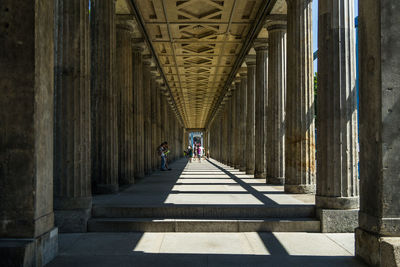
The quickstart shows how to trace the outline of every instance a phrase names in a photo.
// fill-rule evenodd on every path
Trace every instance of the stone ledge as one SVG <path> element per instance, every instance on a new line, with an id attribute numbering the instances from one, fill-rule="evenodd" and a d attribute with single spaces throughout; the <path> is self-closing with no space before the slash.
<path id="1" fill-rule="evenodd" d="M 58 253 L 58 229 L 54 227 L 54 229 L 34 239 L 26 239 L 20 238 L 10 239 L 12 238 L 2 239 L 0 237 L 0 266 L 43 266 L 45 265 L 55 258 Z"/>
<path id="2" fill-rule="evenodd" d="M 365 231 L 361 228 L 357 228 L 355 232 L 356 244 L 355 250 L 356 256 L 360 258 L 368 264 L 374 266 L 378 266 L 391 267 L 400 266 L 400 237 L 382 237 L 378 235 Z"/>
<path id="3" fill-rule="evenodd" d="M 326 233 L 353 233 L 358 226 L 358 209 L 346 210 L 319 209 L 317 209 L 317 217 L 321 222 L 321 232 Z"/>
<path id="4" fill-rule="evenodd" d="M 87 232 L 87 223 L 91 216 L 91 208 L 87 209 L 67 210 L 55 210 L 55 225 L 59 228 L 61 233 L 78 233 Z"/>

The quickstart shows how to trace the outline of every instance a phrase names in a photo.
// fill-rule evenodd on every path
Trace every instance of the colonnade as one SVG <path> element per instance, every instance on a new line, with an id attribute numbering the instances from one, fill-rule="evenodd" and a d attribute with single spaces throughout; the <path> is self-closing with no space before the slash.
<path id="1" fill-rule="evenodd" d="M 7 250 L 11 257 L 22 260 L 27 265 L 44 265 L 57 254 L 57 232 L 85 232 L 91 214 L 92 194 L 114 194 L 123 186 L 134 184 L 135 180 L 159 168 L 160 162 L 157 147 L 166 140 L 171 151 L 168 155 L 170 162 L 182 156 L 183 128 L 170 94 L 148 48 L 142 38 L 134 20 L 115 15 L 115 0 L 91 0 L 89 14 L 89 0 L 46 0 L 27 3 L 23 1 L 5 1 L 3 8 L 15 16 L 7 17 L 12 28 L 1 41 L 1 50 L 8 53 L 0 53 L 0 89 L 5 101 L 1 102 L 1 170 L 0 180 L 1 212 L 0 249 L 5 243 L 4 238 L 14 238 L 13 247 L 22 248 L 27 252 L 19 254 L 18 250 Z M 17 10 L 25 16 L 22 18 L 14 14 Z M 11 19 L 18 17 L 18 22 Z"/>
<path id="2" fill-rule="evenodd" d="M 57 230 L 64 232 L 84 232 L 91 213 L 92 193 L 113 193 L 158 168 L 157 146 L 165 140 L 170 144 L 170 160 L 179 159 L 186 134 L 169 91 L 134 21 L 115 16 L 115 1 L 90 1 L 91 9 L 89 15 L 89 0 L 49 0 L 37 1 L 5 0 L 0 31 L 0 122 L 0 247 L 10 258 L 21 259 L 25 265 L 44 265 L 57 254 Z M 400 130 L 400 81 L 400 33 L 398 29 L 400 5 L 396 0 L 363 0 L 359 2 L 360 43 L 359 54 L 360 58 L 359 129 L 357 129 L 357 107 L 355 83 L 355 49 L 353 17 L 353 0 L 319 1 L 319 57 L 317 102 L 314 94 L 313 77 L 311 0 L 287 0 L 287 15 L 268 16 L 265 25 L 269 39 L 255 40 L 255 54 L 248 55 L 224 97 L 218 110 L 206 129 L 211 157 L 274 184 L 284 185 L 285 192 L 316 194 L 317 215 L 323 232 L 340 232 L 356 230 L 356 254 L 372 265 L 388 266 L 398 259 L 400 229 L 399 180 Z"/>
<path id="3" fill-rule="evenodd" d="M 247 82 L 237 80 L 233 82 L 208 128 L 212 137 L 218 137 L 211 144 L 212 157 L 230 166 L 242 169 L 258 178 L 266 178 L 266 183 L 284 185 L 285 192 L 315 194 L 317 216 L 321 221 L 321 232 L 352 232 L 356 228 L 356 254 L 370 264 L 388 266 L 397 259 L 396 254 L 400 246 L 398 238 L 400 226 L 400 206 L 397 200 L 400 192 L 399 173 L 400 138 L 399 79 L 400 67 L 399 60 L 400 36 L 398 30 L 392 31 L 399 20 L 393 13 L 395 9 L 400 11 L 400 5 L 391 1 L 360 1 L 359 25 L 360 29 L 360 126 L 358 135 L 357 119 L 356 56 L 354 17 L 354 1 L 345 0 L 331 1 L 319 1 L 319 53 L 317 101 L 315 97 L 313 77 L 312 30 L 312 2 L 307 0 L 287 0 L 287 15 L 268 16 L 265 27 L 268 32 L 268 40 L 258 40 L 253 44 L 257 55 L 249 55 L 244 61 L 247 68 Z M 234 115 L 247 102 L 246 134 L 241 131 L 242 116 Z M 245 169 L 235 161 L 244 155 L 247 159 Z M 243 97 L 240 83 L 247 87 L 247 98 Z M 244 134 L 246 143 L 238 142 Z"/>

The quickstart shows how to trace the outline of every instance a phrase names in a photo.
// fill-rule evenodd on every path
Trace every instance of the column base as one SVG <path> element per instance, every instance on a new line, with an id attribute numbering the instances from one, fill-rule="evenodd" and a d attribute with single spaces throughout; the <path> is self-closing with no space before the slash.
<path id="1" fill-rule="evenodd" d="M 144 178 L 145 176 L 144 172 L 137 172 L 139 173 L 134 173 L 134 176 L 137 178 Z"/>
<path id="2" fill-rule="evenodd" d="M 316 204 L 317 208 L 333 209 L 342 210 L 358 209 L 359 207 L 359 197 L 332 197 L 320 196 L 316 195 Z"/>
<path id="3" fill-rule="evenodd" d="M 119 190 L 119 188 L 118 184 L 98 184 L 95 186 L 94 193 L 95 194 L 113 194 L 118 192 Z"/>
<path id="4" fill-rule="evenodd" d="M 58 228 L 53 228 L 52 230 L 36 238 L 29 239 L 19 238 L 0 238 L 0 266 L 44 266 L 56 257 L 58 253 Z"/>
<path id="5" fill-rule="evenodd" d="M 64 233 L 78 233 L 87 232 L 87 223 L 91 216 L 92 201 L 92 197 L 83 197 L 81 198 L 55 198 L 54 202 L 55 224 L 59 229 L 59 232 Z"/>
<path id="6" fill-rule="evenodd" d="M 286 184 L 285 183 L 284 188 L 285 193 L 300 194 L 315 194 L 316 190 L 316 185 L 290 185 Z"/>
<path id="7" fill-rule="evenodd" d="M 82 233 L 87 232 L 87 223 L 91 216 L 91 207 L 90 209 L 70 210 L 54 210 L 55 216 L 55 223 L 59 228 L 61 233 Z"/>
<path id="8" fill-rule="evenodd" d="M 267 177 L 267 184 L 276 185 L 284 185 L 285 179 L 284 177 Z"/>
<path id="9" fill-rule="evenodd" d="M 353 233 L 358 226 L 358 209 L 345 210 L 325 209 L 317 209 L 317 217 L 321 222 L 321 232 L 326 233 Z"/>
<path id="10" fill-rule="evenodd" d="M 372 266 L 400 266 L 400 237 L 383 237 L 370 232 L 368 232 L 360 228 L 356 228 L 355 235 L 355 239 L 356 243 L 355 252 L 356 256 L 360 258 L 368 264 Z"/>
<path id="11" fill-rule="evenodd" d="M 246 167 L 241 166 L 239 169 L 240 171 L 245 172 L 246 171 Z"/>
<path id="12" fill-rule="evenodd" d="M 246 169 L 246 174 L 253 175 L 254 175 L 254 169 Z"/>
<path id="13" fill-rule="evenodd" d="M 264 173 L 259 173 L 255 172 L 254 174 L 254 178 L 261 179 L 265 179 L 266 178 L 266 174 Z"/>

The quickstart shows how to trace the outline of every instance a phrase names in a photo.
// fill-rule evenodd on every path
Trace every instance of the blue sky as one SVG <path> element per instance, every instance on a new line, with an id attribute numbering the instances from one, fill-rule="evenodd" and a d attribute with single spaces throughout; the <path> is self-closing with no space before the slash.
<path id="1" fill-rule="evenodd" d="M 313 12 L 313 49 L 314 53 L 317 49 L 318 51 L 318 0 L 313 0 L 313 8 L 312 6 Z M 358 0 L 354 0 L 355 5 L 355 17 L 359 16 L 358 15 Z M 317 63 L 315 60 L 314 65 L 314 72 L 318 71 L 317 70 Z"/>

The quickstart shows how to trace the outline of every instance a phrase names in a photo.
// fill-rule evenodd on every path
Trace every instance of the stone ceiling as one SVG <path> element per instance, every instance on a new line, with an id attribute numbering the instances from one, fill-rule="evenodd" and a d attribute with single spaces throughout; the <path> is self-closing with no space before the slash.
<path id="1" fill-rule="evenodd" d="M 174 0 L 138 0 L 134 2 L 138 8 L 153 47 L 156 53 L 179 111 L 187 128 L 204 128 L 211 109 L 218 99 L 240 51 L 244 41 L 252 25 L 263 0 L 186 0 L 182 1 Z"/>

